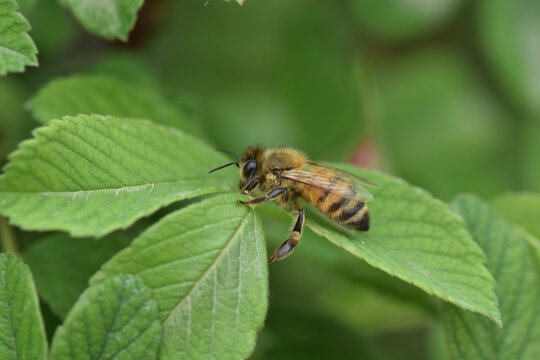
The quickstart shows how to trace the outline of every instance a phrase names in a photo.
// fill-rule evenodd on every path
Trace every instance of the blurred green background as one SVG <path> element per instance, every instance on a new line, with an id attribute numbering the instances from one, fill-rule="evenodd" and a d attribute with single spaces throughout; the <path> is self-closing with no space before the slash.
<path id="1" fill-rule="evenodd" d="M 30 33 L 39 50 L 40 68 L 28 68 L 25 73 L 0 78 L 0 157 L 3 165 L 9 152 L 38 125 L 24 105 L 41 87 L 56 77 L 77 74 L 106 74 L 153 89 L 191 117 L 211 144 L 240 152 L 249 144 L 281 145 L 299 148 L 316 160 L 346 161 L 392 173 L 448 202 L 459 192 L 472 192 L 488 199 L 507 191 L 540 190 L 540 2 L 536 0 L 493 1 L 437 0 L 322 0 L 274 1 L 247 0 L 242 7 L 219 0 L 199 1 L 148 0 L 141 10 L 129 43 L 109 42 L 87 34 L 56 1 L 39 0 L 33 10 L 23 11 L 34 28 Z M 443 337 L 438 324 L 438 303 L 423 293 L 360 262 L 308 231 L 293 260 L 271 267 L 271 304 L 266 324 L 259 337 L 252 359 L 444 359 Z M 282 241 L 290 222 L 289 217 L 270 205 L 262 210 L 271 250 Z M 54 314 L 44 309 L 49 333 L 54 330 Z M 24 239 L 38 236 L 30 233 L 18 235 Z"/>

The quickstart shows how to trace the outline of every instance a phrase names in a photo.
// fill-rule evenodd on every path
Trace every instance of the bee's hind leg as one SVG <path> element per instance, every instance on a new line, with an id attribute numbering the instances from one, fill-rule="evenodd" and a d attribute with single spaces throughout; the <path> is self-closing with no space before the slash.
<path id="1" fill-rule="evenodd" d="M 286 240 L 275 250 L 273 255 L 269 258 L 268 263 L 271 263 L 277 260 L 281 260 L 290 254 L 294 248 L 300 241 L 302 233 L 305 217 L 304 210 L 300 209 L 298 211 L 298 217 L 295 225 L 290 237 Z"/>

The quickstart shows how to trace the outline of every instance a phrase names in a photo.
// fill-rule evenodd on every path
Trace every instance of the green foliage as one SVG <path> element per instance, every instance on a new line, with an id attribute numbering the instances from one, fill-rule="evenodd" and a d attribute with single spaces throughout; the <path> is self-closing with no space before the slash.
<path id="1" fill-rule="evenodd" d="M 500 195 L 493 200 L 493 207 L 503 216 L 508 220 L 522 227 L 538 239 L 540 239 L 540 194 L 528 192 L 524 192 L 520 193 L 508 193 Z"/>
<path id="2" fill-rule="evenodd" d="M 448 209 L 446 205 L 420 189 L 413 187 L 399 179 L 377 173 L 359 170 L 350 166 L 343 169 L 374 181 L 382 187 L 371 191 L 376 200 L 368 204 L 372 219 L 369 232 L 365 233 L 347 231 L 311 211 L 307 223 L 313 231 L 327 238 L 332 242 L 366 261 L 370 264 L 419 287 L 427 292 L 466 309 L 486 315 L 500 326 L 502 325 L 494 290 L 495 282 L 484 266 L 485 256 L 466 230 L 463 221 Z"/>
<path id="3" fill-rule="evenodd" d="M 37 295 L 30 271 L 26 265 L 12 254 L 0 254 L 0 272 L 1 276 L 0 285 L 0 356 L 1 360 L 15 360 L 28 359 L 45 360 L 47 356 L 47 346 L 43 323 L 39 308 Z"/>
<path id="4" fill-rule="evenodd" d="M 109 40 L 118 39 L 127 41 L 129 32 L 135 24 L 137 12 L 145 0 L 113 0 L 104 2 L 100 0 L 88 0 L 84 1 L 76 0 L 59 0 L 61 3 L 69 8 L 80 23 L 91 33 L 96 34 Z"/>
<path id="5" fill-rule="evenodd" d="M 0 359 L 15 357 L 10 348 L 20 347 L 16 358 L 46 358 L 43 327 L 50 344 L 56 330 L 52 358 L 271 359 L 350 359 L 417 360 L 455 358 L 538 358 L 538 268 L 540 257 L 538 193 L 540 189 L 540 26 L 540 5 L 536 0 L 494 1 L 433 0 L 251 1 L 241 7 L 231 1 L 150 1 L 136 0 L 0 0 L 0 73 L 15 72 L 35 64 L 38 46 L 40 66 L 0 80 L 0 241 L 3 251 L 21 255 L 28 267 L 9 255 L 1 255 L 0 263 L 17 268 L 0 297 L 0 310 L 12 305 L 14 317 L 0 317 Z M 306 204 L 307 222 L 301 243 L 291 257 L 267 268 L 265 243 L 272 252 L 292 231 L 289 214 L 271 203 L 251 209 L 235 204 L 246 197 L 222 192 L 237 191 L 238 169 L 233 166 L 210 175 L 207 171 L 234 159 L 214 150 L 222 147 L 239 153 L 251 144 L 294 147 L 316 161 L 333 161 L 380 184 L 370 203 L 371 230 L 359 234 L 338 227 Z M 473 197 L 459 197 L 452 211 L 445 203 L 464 191 L 492 200 L 493 210 Z M 13 343 L 13 330 L 20 329 L 20 337 L 32 344 Z M 29 269 L 33 274 L 41 307 L 41 316 Z"/>
<path id="6" fill-rule="evenodd" d="M 39 0 L 17 0 L 17 2 L 20 7 L 22 12 L 26 12 L 34 8 L 34 7 Z"/>
<path id="7" fill-rule="evenodd" d="M 65 234 L 58 233 L 43 237 L 29 247 L 24 254 L 24 259 L 34 274 L 34 279 L 41 298 L 50 306 L 51 310 L 63 319 L 65 319 L 70 309 L 88 285 L 88 280 L 100 267 L 104 263 L 124 247 L 125 242 L 115 234 L 99 240 L 91 239 L 74 239 Z"/>
<path id="8" fill-rule="evenodd" d="M 16 11 L 17 3 L 13 0 L 0 0 L 0 75 L 4 75 L 8 72 L 20 72 L 24 71 L 25 66 L 38 66 L 36 54 L 37 50 L 31 38 L 27 33 L 30 29 L 28 22 L 20 13 Z"/>
<path id="9" fill-rule="evenodd" d="M 132 276 L 127 275 L 112 277 L 97 285 L 89 287 L 81 296 L 68 316 L 65 322 L 56 332 L 51 347 L 50 360 L 72 359 L 82 359 L 155 359 L 160 339 L 160 327 L 156 302 L 152 299 L 151 292 L 140 279 Z"/>
<path id="10" fill-rule="evenodd" d="M 540 357 L 540 286 L 540 266 L 532 254 L 526 237 L 495 213 L 489 206 L 473 196 L 461 196 L 454 201 L 453 208 L 463 216 L 472 235 L 485 252 L 488 258 L 487 266 L 497 282 L 496 292 L 499 299 L 501 312 L 505 326 L 501 330 L 475 314 L 465 312 L 449 304 L 444 304 L 444 321 L 450 359 L 536 359 Z"/>
<path id="11" fill-rule="evenodd" d="M 540 118 L 533 118 L 526 122 L 524 127 L 522 128 L 523 138 L 523 144 L 520 148 L 521 150 L 519 158 L 521 159 L 521 173 L 525 189 L 540 192 Z"/>
<path id="12" fill-rule="evenodd" d="M 60 118 L 65 115 L 90 114 L 99 114 L 148 119 L 158 124 L 174 127 L 192 133 L 196 132 L 195 127 L 178 108 L 169 103 L 153 90 L 136 86 L 131 83 L 110 76 L 96 75 L 79 75 L 65 78 L 58 78 L 49 83 L 40 90 L 38 94 L 29 101 L 28 106 L 37 120 L 45 124 L 51 120 Z"/>
<path id="13" fill-rule="evenodd" d="M 208 199 L 168 215 L 141 235 L 127 248 L 110 260 L 92 280 L 92 285 L 112 274 L 122 273 L 139 275 L 151 289 L 158 306 L 163 329 L 160 351 L 160 359 L 177 359 L 183 357 L 194 359 L 234 359 L 245 358 L 250 354 L 255 342 L 255 333 L 262 325 L 266 312 L 268 292 L 267 260 L 260 221 L 251 209 L 236 204 L 239 195 L 226 194 Z"/>
<path id="14" fill-rule="evenodd" d="M 360 121 L 358 87 L 353 73 L 354 63 L 346 56 L 351 40 L 344 28 L 342 14 L 334 2 L 303 0 L 250 1 L 241 8 L 220 1 L 212 0 L 206 8 L 198 1 L 173 1 L 165 19 L 170 27 L 150 48 L 155 70 L 169 89 L 186 94 L 200 105 L 207 134 L 218 147 L 230 148 L 239 151 L 251 144 L 292 146 L 308 152 L 313 159 L 342 160 L 347 156 L 356 142 L 365 134 L 364 121 Z M 189 14 L 190 21 L 178 21 L 178 14 Z M 210 28 L 219 27 L 219 36 L 214 36 Z M 166 57 L 161 51 L 168 48 Z"/>
<path id="15" fill-rule="evenodd" d="M 160 127 L 148 121 L 91 115 L 81 115 L 51 122 L 49 126 L 37 129 L 34 133 L 35 139 L 24 142 L 18 151 L 11 156 L 11 161 L 0 178 L 0 212 L 10 217 L 11 222 L 26 229 L 43 230 L 64 230 L 75 236 L 101 236 L 117 229 L 127 227 L 140 217 L 151 214 L 157 209 L 174 201 L 222 190 L 233 185 L 231 179 L 227 179 L 222 172 L 208 177 L 208 170 L 226 162 L 226 158 L 202 142 L 175 129 Z"/>
<path id="16" fill-rule="evenodd" d="M 384 140 L 395 164 L 396 171 L 411 182 L 425 188 L 445 200 L 451 200 L 457 192 L 473 192 L 483 195 L 493 195 L 510 185 L 512 177 L 512 172 L 500 172 L 501 164 L 508 166 L 515 160 L 502 150 L 502 145 L 508 142 L 508 127 L 503 111 L 496 105 L 496 100 L 486 92 L 470 64 L 462 57 L 446 49 L 434 49 L 403 57 L 398 61 L 377 67 L 380 74 L 380 96 L 385 105 L 384 116 Z M 429 150 L 437 147 L 437 152 Z"/>
<path id="17" fill-rule="evenodd" d="M 538 38 L 540 31 L 540 3 L 535 0 L 516 0 L 514 1 L 487 1 L 479 3 L 478 19 L 477 23 L 482 47 L 493 74 L 511 100 L 535 114 L 540 115 L 540 51 Z"/>
<path id="18" fill-rule="evenodd" d="M 349 0 L 354 11 L 354 14 L 363 30 L 385 42 L 397 42 L 411 39 L 432 31 L 437 27 L 443 25 L 456 11 L 463 0 L 440 0 L 433 2 L 433 4 L 420 1 L 409 1 L 405 2 L 397 0 Z"/>
<path id="19" fill-rule="evenodd" d="M 17 143 L 23 139 L 26 135 L 24 129 L 26 126 L 24 119 L 24 114 L 23 107 L 26 97 L 24 90 L 12 77 L 5 77 L 0 79 L 0 154 L 4 159 L 1 163 L 5 162 L 5 157 L 17 147 Z"/>

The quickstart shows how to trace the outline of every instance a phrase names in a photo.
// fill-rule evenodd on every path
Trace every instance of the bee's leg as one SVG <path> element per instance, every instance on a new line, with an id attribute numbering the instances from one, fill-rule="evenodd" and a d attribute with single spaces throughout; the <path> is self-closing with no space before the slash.
<path id="1" fill-rule="evenodd" d="M 298 209 L 298 217 L 296 223 L 292 232 L 289 238 L 285 241 L 275 250 L 273 255 L 269 258 L 268 263 L 271 263 L 277 260 L 281 260 L 290 254 L 296 245 L 297 246 L 300 241 L 302 233 L 305 216 L 303 209 Z"/>
<path id="2" fill-rule="evenodd" d="M 249 183 L 246 187 L 242 192 L 242 193 L 246 195 L 251 191 L 259 184 L 260 180 L 261 179 L 257 178 L 255 179 Z"/>
<path id="3" fill-rule="evenodd" d="M 266 202 L 267 201 L 274 199 L 279 196 L 285 193 L 288 190 L 285 188 L 279 188 L 274 190 L 269 193 L 264 197 L 253 199 L 249 201 L 244 201 L 238 200 L 237 203 L 243 205 L 258 205 Z"/>

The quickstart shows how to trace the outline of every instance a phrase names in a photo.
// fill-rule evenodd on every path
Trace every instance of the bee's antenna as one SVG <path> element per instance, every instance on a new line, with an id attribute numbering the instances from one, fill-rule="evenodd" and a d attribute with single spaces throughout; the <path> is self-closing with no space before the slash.
<path id="1" fill-rule="evenodd" d="M 215 150 L 219 151 L 231 154 L 231 155 L 235 156 L 235 159 L 236 157 L 238 163 L 240 162 L 240 158 L 239 155 L 232 151 L 225 149 L 223 149 L 219 148 Z"/>
<path id="2" fill-rule="evenodd" d="M 235 165 L 238 167 L 239 167 L 239 163 L 237 162 L 232 162 L 227 164 L 226 164 L 218 167 L 209 171 L 209 174 L 211 174 L 211 173 L 221 169 L 229 166 L 234 164 Z"/>

